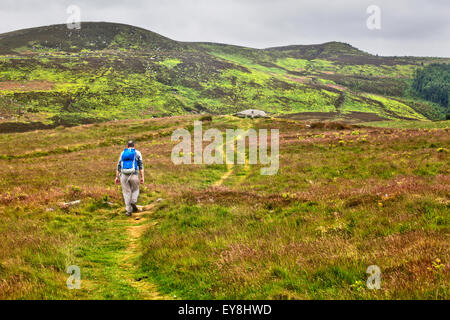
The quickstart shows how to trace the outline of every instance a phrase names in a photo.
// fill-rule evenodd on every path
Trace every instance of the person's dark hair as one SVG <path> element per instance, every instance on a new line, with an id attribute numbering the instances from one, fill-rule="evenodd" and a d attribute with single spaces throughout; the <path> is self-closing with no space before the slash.
<path id="1" fill-rule="evenodd" d="M 135 145 L 133 140 L 128 141 L 128 145 L 127 143 L 128 147 L 134 147 Z"/>

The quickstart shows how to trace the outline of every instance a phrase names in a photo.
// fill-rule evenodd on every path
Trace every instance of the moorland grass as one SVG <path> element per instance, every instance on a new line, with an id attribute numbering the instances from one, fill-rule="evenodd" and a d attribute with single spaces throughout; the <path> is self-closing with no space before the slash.
<path id="1" fill-rule="evenodd" d="M 280 130 L 280 169 L 276 176 L 259 175 L 260 165 L 206 165 L 176 166 L 169 160 L 173 145 L 167 132 L 181 127 L 190 128 L 196 116 L 157 119 L 122 121 L 7 135 L 0 140 L 5 147 L 2 155 L 22 155 L 32 150 L 34 157 L 0 158 L 0 299 L 139 299 L 146 296 L 130 282 L 134 278 L 156 284 L 159 293 L 189 299 L 254 299 L 448 299 L 449 261 L 448 239 L 449 205 L 448 126 L 438 129 L 407 129 L 341 126 L 312 126 L 300 121 L 277 119 L 239 119 L 231 117 L 213 117 L 203 128 L 276 128 Z M 126 231 L 131 222 L 123 214 L 120 189 L 113 184 L 116 161 L 125 140 L 139 136 L 138 148 L 144 156 L 147 180 L 139 204 L 159 203 L 146 222 L 148 229 L 140 238 L 133 265 L 124 266 L 121 262 L 126 254 L 130 239 Z M 367 266 L 377 264 L 382 272 L 381 290 L 371 291 L 365 286 Z M 82 289 L 68 291 L 66 268 L 73 263 L 81 267 Z M 88 148 L 38 154 L 39 149 L 48 151 L 74 146 L 74 136 L 78 145 L 92 145 Z M 82 200 L 79 206 L 65 208 L 60 202 Z M 385 122 L 385 126 L 409 126 L 409 123 Z"/>

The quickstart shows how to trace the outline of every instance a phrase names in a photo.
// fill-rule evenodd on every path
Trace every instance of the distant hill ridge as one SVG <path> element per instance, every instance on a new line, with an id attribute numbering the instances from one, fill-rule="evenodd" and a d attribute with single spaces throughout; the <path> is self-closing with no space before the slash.
<path id="1" fill-rule="evenodd" d="M 124 24 L 104 22 L 81 22 L 81 29 L 68 29 L 66 24 L 60 24 L 26 29 L 0 34 L 0 53 L 14 53 L 14 49 L 26 47 L 36 48 L 40 47 L 64 51 L 77 52 L 84 49 L 99 50 L 110 48 L 126 47 L 131 48 L 138 46 L 142 49 L 169 49 L 171 50 L 186 47 L 181 43 L 170 39 L 145 29 Z"/>
<path id="2" fill-rule="evenodd" d="M 82 22 L 79 30 L 67 28 L 66 24 L 62 24 L 26 29 L 0 34 L 0 130 L 10 131 L 19 126 L 23 132 L 31 122 L 33 128 L 61 125 L 74 125 L 115 119 L 157 117 L 193 113 L 230 114 L 248 109 L 259 109 L 274 115 L 304 119 L 359 121 L 374 121 L 388 119 L 442 119 L 446 112 L 445 107 L 429 102 L 414 94 L 410 85 L 416 70 L 433 63 L 450 63 L 450 58 L 408 57 L 386 57 L 369 54 L 346 43 L 337 42 L 309 45 L 295 45 L 258 49 L 218 43 L 176 41 L 151 31 L 130 25 L 105 22 Z"/>
<path id="3" fill-rule="evenodd" d="M 68 29 L 66 24 L 60 24 L 30 28 L 0 34 L 0 54 L 17 54 L 18 49 L 23 52 L 26 48 L 32 49 L 48 49 L 60 51 L 77 52 L 84 50 L 125 49 L 142 50 L 198 50 L 204 46 L 214 45 L 214 46 L 236 50 L 262 51 L 270 55 L 309 59 L 326 59 L 340 61 L 347 63 L 366 63 L 378 65 L 383 64 L 392 65 L 396 63 L 403 63 L 404 57 L 387 57 L 369 54 L 347 43 L 334 41 L 320 44 L 279 46 L 260 49 L 219 43 L 205 42 L 185 42 L 173 40 L 164 36 L 146 29 L 126 24 L 107 22 L 81 22 L 81 29 Z M 416 57 L 420 60 L 425 58 Z"/>
<path id="4" fill-rule="evenodd" d="M 182 42 L 173 40 L 154 32 L 138 27 L 125 24 L 106 22 L 81 22 L 81 29 L 68 29 L 66 24 L 60 24 L 24 29 L 0 34 L 0 53 L 15 53 L 14 49 L 22 48 L 30 46 L 30 48 L 41 46 L 47 48 L 73 52 L 89 49 L 99 50 L 109 48 L 123 47 L 144 50 L 161 48 L 173 50 L 180 49 L 185 49 L 190 46 L 198 48 L 197 44 L 209 44 L 257 50 L 253 48 L 216 43 L 198 42 Z M 360 55 L 365 56 L 370 55 L 346 43 L 338 42 L 328 42 L 323 44 L 307 45 L 293 45 L 267 48 L 258 50 L 295 53 L 300 56 L 308 56 L 312 58 L 328 58 L 334 55 Z"/>

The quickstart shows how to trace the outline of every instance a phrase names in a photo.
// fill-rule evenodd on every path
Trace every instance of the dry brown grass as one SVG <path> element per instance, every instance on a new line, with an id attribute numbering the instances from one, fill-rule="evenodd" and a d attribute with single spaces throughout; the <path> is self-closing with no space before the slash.
<path id="1" fill-rule="evenodd" d="M 97 209 L 88 207 L 106 198 L 120 205 L 122 196 L 113 181 L 117 157 L 126 139 L 136 137 L 146 165 L 146 181 L 141 201 L 162 197 L 166 202 L 152 215 L 152 232 L 146 232 L 148 221 L 138 221 L 139 228 L 129 230 L 132 238 L 140 239 L 131 246 L 133 257 L 139 258 L 141 239 L 145 249 L 142 260 L 133 259 L 133 264 L 142 263 L 142 271 L 155 278 L 164 293 L 170 292 L 170 284 L 176 282 L 185 298 L 448 298 L 449 266 L 448 215 L 450 187 L 448 152 L 450 141 L 449 129 L 431 130 L 415 130 L 364 128 L 326 124 L 310 127 L 304 122 L 289 120 L 239 120 L 215 117 L 207 126 L 223 128 L 232 127 L 245 121 L 256 128 L 280 128 L 280 170 L 276 176 L 260 177 L 258 165 L 247 167 L 235 166 L 228 176 L 226 166 L 175 166 L 170 160 L 172 145 L 168 131 L 192 124 L 192 116 L 161 119 L 109 123 L 1 136 L 0 145 L 4 150 L 0 162 L 0 298 L 67 298 L 65 269 L 75 252 L 87 244 L 78 235 L 107 234 L 101 222 L 125 232 L 127 227 L 111 210 L 120 211 L 120 206 L 104 210 L 98 226 L 89 224 Z M 356 291 L 351 286 L 354 280 L 366 278 L 365 270 L 369 264 L 377 264 L 382 268 L 383 292 Z M 94 296 L 104 280 L 91 278 L 83 298 Z M 81 208 L 60 209 L 59 202 L 82 199 Z M 445 267 L 441 270 L 428 269 L 438 257 Z M 222 177 L 221 186 L 214 186 Z"/>

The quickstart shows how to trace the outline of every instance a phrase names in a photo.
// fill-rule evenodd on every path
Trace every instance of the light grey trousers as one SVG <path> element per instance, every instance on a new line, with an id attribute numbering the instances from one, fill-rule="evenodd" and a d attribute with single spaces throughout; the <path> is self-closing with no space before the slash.
<path id="1" fill-rule="evenodd" d="M 131 205 L 131 203 L 132 203 L 136 204 L 138 199 L 139 193 L 139 175 L 135 174 L 128 175 L 124 174 L 120 174 L 120 178 L 125 205 L 127 213 L 132 213 L 133 209 Z"/>

